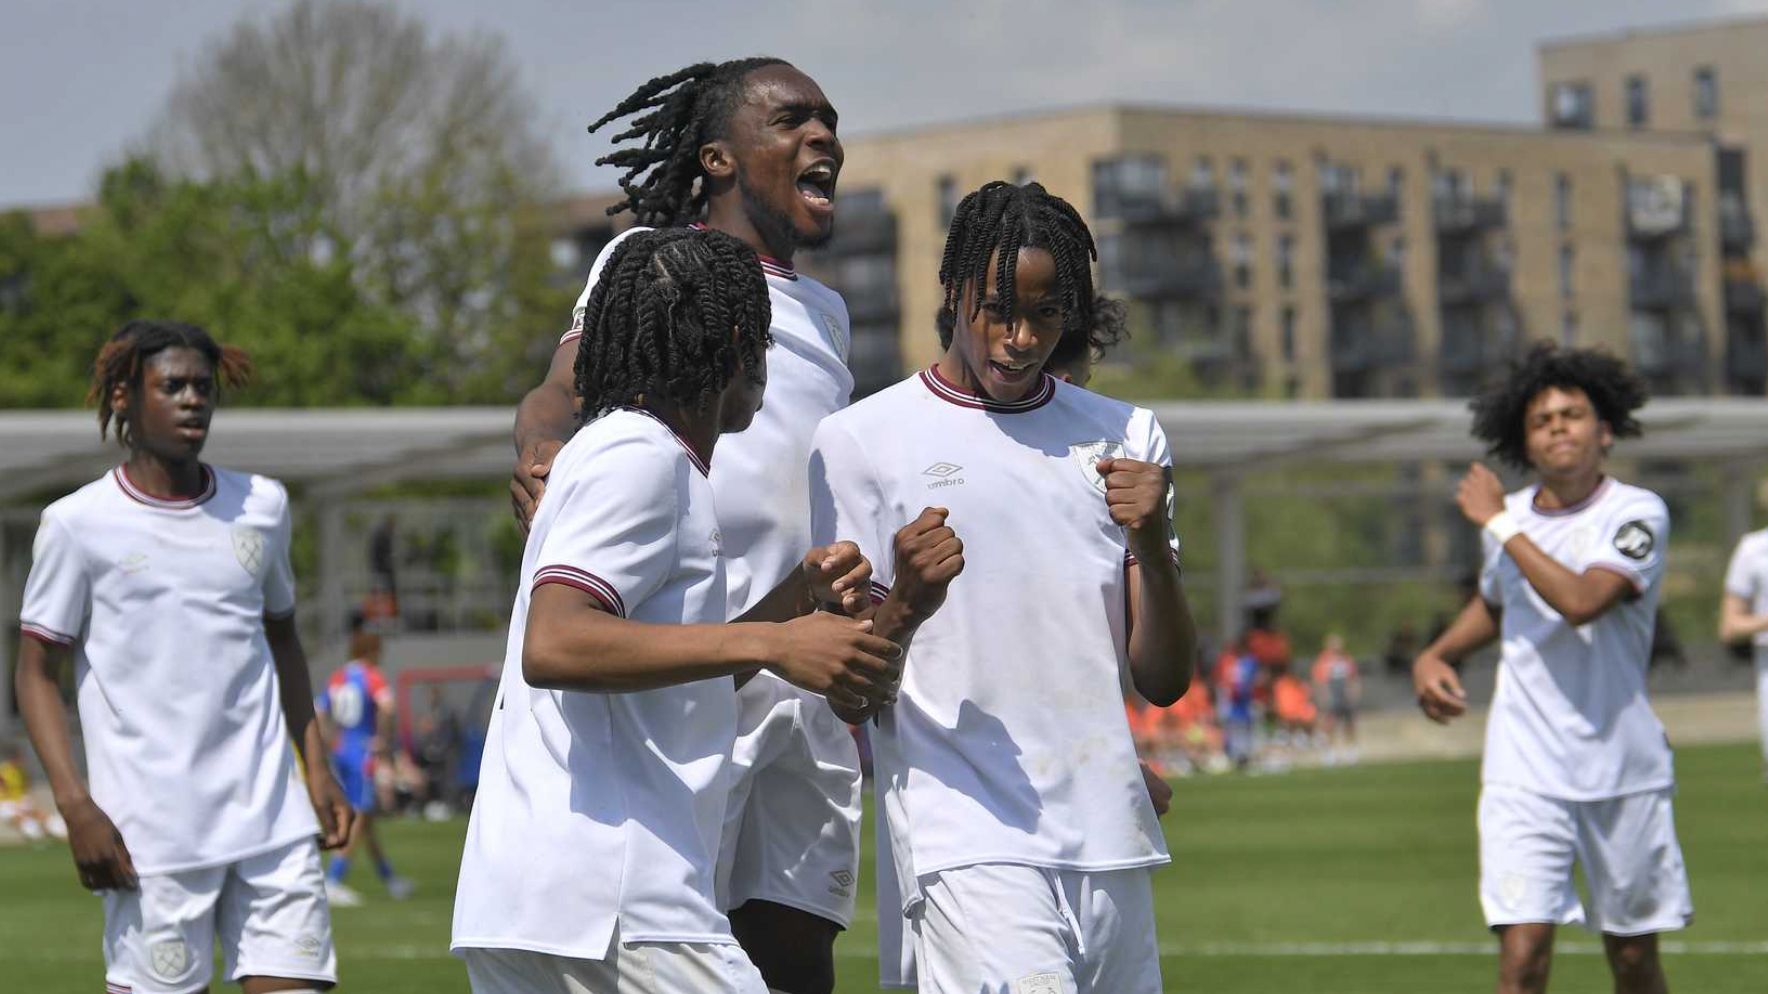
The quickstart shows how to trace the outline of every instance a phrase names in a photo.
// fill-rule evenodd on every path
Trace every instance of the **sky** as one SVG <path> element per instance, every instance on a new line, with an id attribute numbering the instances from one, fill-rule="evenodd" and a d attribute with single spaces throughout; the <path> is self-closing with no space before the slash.
<path id="1" fill-rule="evenodd" d="M 584 126 L 646 79 L 695 62 L 767 53 L 789 59 L 816 78 L 841 112 L 843 135 L 1109 100 L 1524 123 L 1539 115 L 1534 50 L 1541 40 L 1728 17 L 1768 15 L 1768 0 L 1269 0 L 900 0 L 755 0 L 719 4 L 664 0 L 395 0 L 439 31 L 493 31 L 506 37 L 572 188 L 611 189 L 614 173 L 592 163 L 607 147 Z M 177 4 L 118 0 L 6 0 L 0 33 L 0 205 L 56 204 L 88 199 L 103 168 L 143 137 L 178 77 L 240 17 L 274 17 L 290 0 L 181 0 Z"/>

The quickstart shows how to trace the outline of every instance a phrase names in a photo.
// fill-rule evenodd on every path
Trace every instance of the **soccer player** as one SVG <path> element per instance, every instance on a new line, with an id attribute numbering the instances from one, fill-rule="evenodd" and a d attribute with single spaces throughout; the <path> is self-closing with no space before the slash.
<path id="1" fill-rule="evenodd" d="M 1719 626 L 1719 637 L 1727 644 L 1752 643 L 1757 678 L 1760 736 L 1764 762 L 1764 773 L 1768 776 L 1768 528 L 1745 535 L 1734 551 L 1726 573 Z"/>
<path id="2" fill-rule="evenodd" d="M 331 858 L 327 876 L 327 898 L 333 906 L 351 907 L 361 905 L 363 897 L 346 883 L 353 854 L 358 845 L 365 842 L 379 879 L 396 901 L 411 897 L 413 884 L 395 873 L 376 830 L 377 775 L 383 763 L 390 772 L 394 763 L 395 698 L 378 664 L 383 646 L 379 635 L 365 628 L 365 619 L 358 617 L 351 628 L 351 660 L 334 672 L 316 702 L 318 712 L 332 725 L 333 759 L 338 779 L 358 817 L 359 828 L 345 848 Z"/>
<path id="3" fill-rule="evenodd" d="M 1452 664 L 1495 639 L 1501 640 L 1499 675 L 1487 722 L 1479 806 L 1480 897 L 1487 924 L 1500 935 L 1500 994 L 1546 990 L 1556 926 L 1579 921 L 1602 935 L 1618 993 L 1664 992 L 1657 933 L 1683 928 L 1693 916 L 1687 877 L 1673 823 L 1672 751 L 1646 697 L 1646 673 L 1669 536 L 1669 514 L 1659 496 L 1606 475 L 1603 460 L 1615 439 L 1641 433 L 1633 414 L 1646 400 L 1645 385 L 1622 361 L 1599 351 L 1562 349 L 1542 342 L 1473 401 L 1473 433 L 1505 464 L 1535 474 L 1535 482 L 1507 496 L 1494 472 L 1476 463 L 1458 485 L 1457 502 L 1467 519 L 1481 529 L 1484 548 L 1478 593 L 1414 663 L 1415 690 L 1425 715 L 1444 723 L 1464 713 L 1467 700 Z M 1581 904 L 1573 879 L 1574 862 L 1583 867 L 1590 901 Z"/>
<path id="4" fill-rule="evenodd" d="M 291 521 L 287 491 L 273 479 L 210 466 L 199 459 L 222 386 L 243 383 L 251 372 L 246 357 L 192 325 L 132 320 L 99 353 L 90 397 L 99 404 L 101 438 L 113 427 L 128 454 L 124 463 L 43 511 L 24 600 L 17 680 L 18 704 L 67 826 L 81 885 L 103 894 L 106 988 L 114 994 L 182 994 L 208 988 L 217 938 L 227 978 L 252 993 L 326 990 L 336 981 L 335 958 L 316 837 L 329 848 L 349 838 L 354 815 L 330 771 L 294 617 L 295 595 L 289 557 Z M 90 784 L 80 782 L 55 673 L 72 656 Z"/>
<path id="5" fill-rule="evenodd" d="M 864 602 L 871 570 L 852 542 L 812 549 L 736 624 L 726 625 L 724 538 L 708 474 L 718 436 L 749 428 L 767 380 L 770 307 L 761 265 L 752 249 L 722 232 L 674 228 L 633 234 L 613 251 L 586 307 L 576 369 L 585 425 L 558 454 L 526 546 L 503 676 L 490 728 L 457 891 L 453 946 L 466 959 L 474 991 L 763 992 L 763 978 L 737 945 L 713 887 L 729 792 L 729 757 L 737 731 L 738 701 L 731 677 L 764 668 L 859 712 L 894 693 L 900 649 L 868 633 L 872 622 L 812 611 L 821 604 L 852 610 Z"/>
<path id="6" fill-rule="evenodd" d="M 1093 323 L 1092 237 L 1074 208 L 1039 185 L 995 182 L 965 197 L 955 211 L 941 268 L 943 354 L 937 365 L 823 420 L 812 447 L 813 535 L 851 534 L 877 567 L 877 632 L 910 642 L 900 698 L 882 711 L 874 746 L 892 862 L 914 939 L 919 988 L 932 992 L 1155 992 L 1161 989 L 1149 870 L 1169 860 L 1121 708 L 1119 673 L 1126 661 L 1137 690 L 1155 705 L 1170 705 L 1187 690 L 1196 637 L 1178 573 L 1166 440 L 1151 412 L 1060 383 L 1043 370 L 1051 357 L 1086 348 Z M 893 536 L 904 521 L 935 522 L 962 535 L 965 576 L 950 585 L 939 613 L 926 617 L 921 579 L 895 571 L 906 558 Z"/>
<path id="7" fill-rule="evenodd" d="M 757 58 L 692 66 L 647 82 L 595 124 L 595 128 L 637 114 L 615 140 L 625 144 L 601 162 L 623 167 L 625 199 L 614 209 L 632 211 L 641 226 L 664 228 L 697 222 L 739 238 L 761 255 L 773 315 L 765 403 L 748 429 L 723 441 L 712 474 L 729 573 L 727 613 L 732 618 L 755 606 L 810 545 L 806 465 L 811 433 L 821 418 L 847 405 L 854 382 L 847 366 L 851 330 L 841 296 L 792 268 L 795 251 L 824 245 L 833 233 L 835 189 L 843 159 L 835 109 L 813 80 L 779 59 Z M 850 731 L 826 702 L 764 672 L 743 686 L 739 739 L 733 755 L 733 791 L 719 876 L 721 900 L 743 945 L 772 987 L 795 994 L 827 994 L 834 986 L 833 942 L 851 920 L 859 852 L 860 762 Z M 515 432 L 519 458 L 511 491 L 519 519 L 526 521 L 544 489 L 549 463 L 573 430 L 575 329 L 562 337 L 547 380 L 523 399 Z M 616 239 L 595 262 L 575 313 L 576 329 Z"/>
<path id="8" fill-rule="evenodd" d="M 1342 635 L 1328 634 L 1321 652 L 1315 659 L 1312 675 L 1315 691 L 1325 706 L 1324 732 L 1326 739 L 1328 764 L 1342 759 L 1355 764 L 1357 760 L 1355 713 L 1361 697 L 1361 682 L 1358 664 L 1345 650 Z"/>

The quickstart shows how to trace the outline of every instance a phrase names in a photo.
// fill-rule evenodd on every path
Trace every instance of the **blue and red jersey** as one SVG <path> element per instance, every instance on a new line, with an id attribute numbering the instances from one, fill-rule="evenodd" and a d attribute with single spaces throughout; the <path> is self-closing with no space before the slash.
<path id="1" fill-rule="evenodd" d="M 393 703 L 392 691 L 379 668 L 363 660 L 353 660 L 332 673 L 318 701 L 319 709 L 327 714 L 334 728 L 333 754 L 339 764 L 366 764 L 373 758 L 376 735 L 382 722 L 391 711 Z"/>

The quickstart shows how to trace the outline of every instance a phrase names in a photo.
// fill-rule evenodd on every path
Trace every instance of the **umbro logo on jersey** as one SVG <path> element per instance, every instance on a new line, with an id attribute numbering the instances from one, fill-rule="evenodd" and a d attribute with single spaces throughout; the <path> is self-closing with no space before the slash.
<path id="1" fill-rule="evenodd" d="M 149 564 L 149 557 L 145 553 L 135 552 L 127 555 L 118 561 L 117 566 L 120 571 L 125 574 L 134 574 L 146 570 Z"/>
<path id="2" fill-rule="evenodd" d="M 1652 551 L 1655 546 L 1655 538 L 1644 522 L 1636 520 L 1624 523 L 1614 536 L 1613 545 L 1615 549 L 1628 558 L 1637 561 L 1645 559 Z"/>
<path id="3" fill-rule="evenodd" d="M 922 475 L 934 478 L 934 482 L 927 484 L 928 489 L 960 485 L 965 482 L 963 478 L 954 476 L 963 469 L 960 465 L 943 461 L 938 461 L 922 471 Z"/>
<path id="4" fill-rule="evenodd" d="M 844 897 L 850 896 L 850 889 L 854 881 L 854 875 L 849 870 L 830 871 L 830 876 L 836 886 L 829 888 L 829 892 L 835 896 Z"/>

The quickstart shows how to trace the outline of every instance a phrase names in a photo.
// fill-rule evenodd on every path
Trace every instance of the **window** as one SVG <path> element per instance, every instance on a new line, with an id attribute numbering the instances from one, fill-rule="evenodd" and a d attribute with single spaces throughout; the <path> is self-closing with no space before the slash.
<path id="1" fill-rule="evenodd" d="M 1290 164 L 1285 161 L 1278 161 L 1274 168 L 1273 178 L 1275 214 L 1279 219 L 1286 220 L 1291 219 L 1292 209 L 1293 176 Z"/>
<path id="2" fill-rule="evenodd" d="M 1293 362 L 1295 358 L 1296 320 L 1296 313 L 1294 307 L 1284 307 L 1281 311 L 1280 346 L 1282 357 L 1285 362 Z"/>
<path id="3" fill-rule="evenodd" d="M 1562 297 L 1571 298 L 1574 293 L 1574 270 L 1575 250 L 1571 244 L 1561 245 L 1559 256 L 1559 273 Z"/>
<path id="4" fill-rule="evenodd" d="M 1716 70 L 1709 66 L 1696 69 L 1694 75 L 1694 112 L 1698 119 L 1711 119 L 1718 115 L 1718 95 Z"/>
<path id="5" fill-rule="evenodd" d="M 1404 270 L 1406 254 L 1407 245 L 1405 237 L 1401 235 L 1396 235 L 1389 241 L 1387 259 L 1392 268 Z"/>
<path id="6" fill-rule="evenodd" d="M 1253 312 L 1250 307 L 1240 307 L 1235 309 L 1235 317 L 1232 346 L 1234 358 L 1244 360 L 1252 356 Z"/>
<path id="7" fill-rule="evenodd" d="M 1563 173 L 1556 174 L 1555 193 L 1555 211 L 1558 227 L 1562 230 L 1568 230 L 1572 224 L 1572 182 L 1569 174 Z"/>
<path id="8" fill-rule="evenodd" d="M 1166 184 L 1165 160 L 1158 156 L 1132 155 L 1096 162 L 1093 167 L 1093 176 L 1095 215 L 1100 218 L 1120 218 L 1129 212 L 1157 205 L 1162 201 Z"/>
<path id="9" fill-rule="evenodd" d="M 1646 77 L 1639 75 L 1628 76 L 1625 82 L 1625 99 L 1628 125 L 1635 128 L 1642 128 L 1648 124 L 1649 116 L 1648 94 Z"/>
<path id="10" fill-rule="evenodd" d="M 1251 237 L 1244 231 L 1235 236 L 1232 259 L 1235 285 L 1241 288 L 1249 288 L 1251 281 L 1252 255 L 1253 251 Z"/>
<path id="11" fill-rule="evenodd" d="M 1294 239 L 1292 235 L 1286 233 L 1279 236 L 1277 247 L 1277 256 L 1278 276 L 1280 287 L 1288 288 L 1293 285 L 1293 269 Z"/>
<path id="12" fill-rule="evenodd" d="M 942 226 L 949 226 L 954 214 L 960 198 L 958 192 L 955 178 L 949 174 L 938 177 L 938 198 L 940 213 L 940 219 Z"/>
<path id="13" fill-rule="evenodd" d="M 1433 193 L 1439 202 L 1458 203 L 1466 199 L 1468 192 L 1468 179 L 1465 170 L 1457 168 L 1438 169 L 1433 175 Z"/>
<path id="14" fill-rule="evenodd" d="M 1572 311 L 1566 311 L 1562 316 L 1561 339 L 1561 346 L 1570 347 L 1575 346 L 1578 327 L 1578 318 L 1576 313 Z"/>
<path id="15" fill-rule="evenodd" d="M 1510 202 L 1513 186 L 1513 176 L 1510 170 L 1502 169 L 1497 172 L 1494 188 L 1494 196 L 1501 207 L 1507 210 Z"/>
<path id="16" fill-rule="evenodd" d="M 1589 82 L 1580 82 L 1553 83 L 1549 91 L 1549 119 L 1555 128 L 1589 129 L 1594 126 L 1593 97 Z"/>
<path id="17" fill-rule="evenodd" d="M 1404 170 L 1398 166 L 1393 166 L 1387 171 L 1386 191 L 1388 195 L 1396 201 L 1403 199 L 1404 181 Z"/>
<path id="18" fill-rule="evenodd" d="M 1200 156 L 1195 160 L 1190 179 L 1190 184 L 1194 189 L 1203 190 L 1209 190 L 1214 188 L 1216 184 L 1215 173 L 1213 163 L 1209 156 Z"/>
<path id="19" fill-rule="evenodd" d="M 1231 161 L 1228 174 L 1228 179 L 1234 215 L 1242 220 L 1247 216 L 1249 208 L 1248 196 L 1249 172 L 1246 160 L 1237 158 Z"/>

